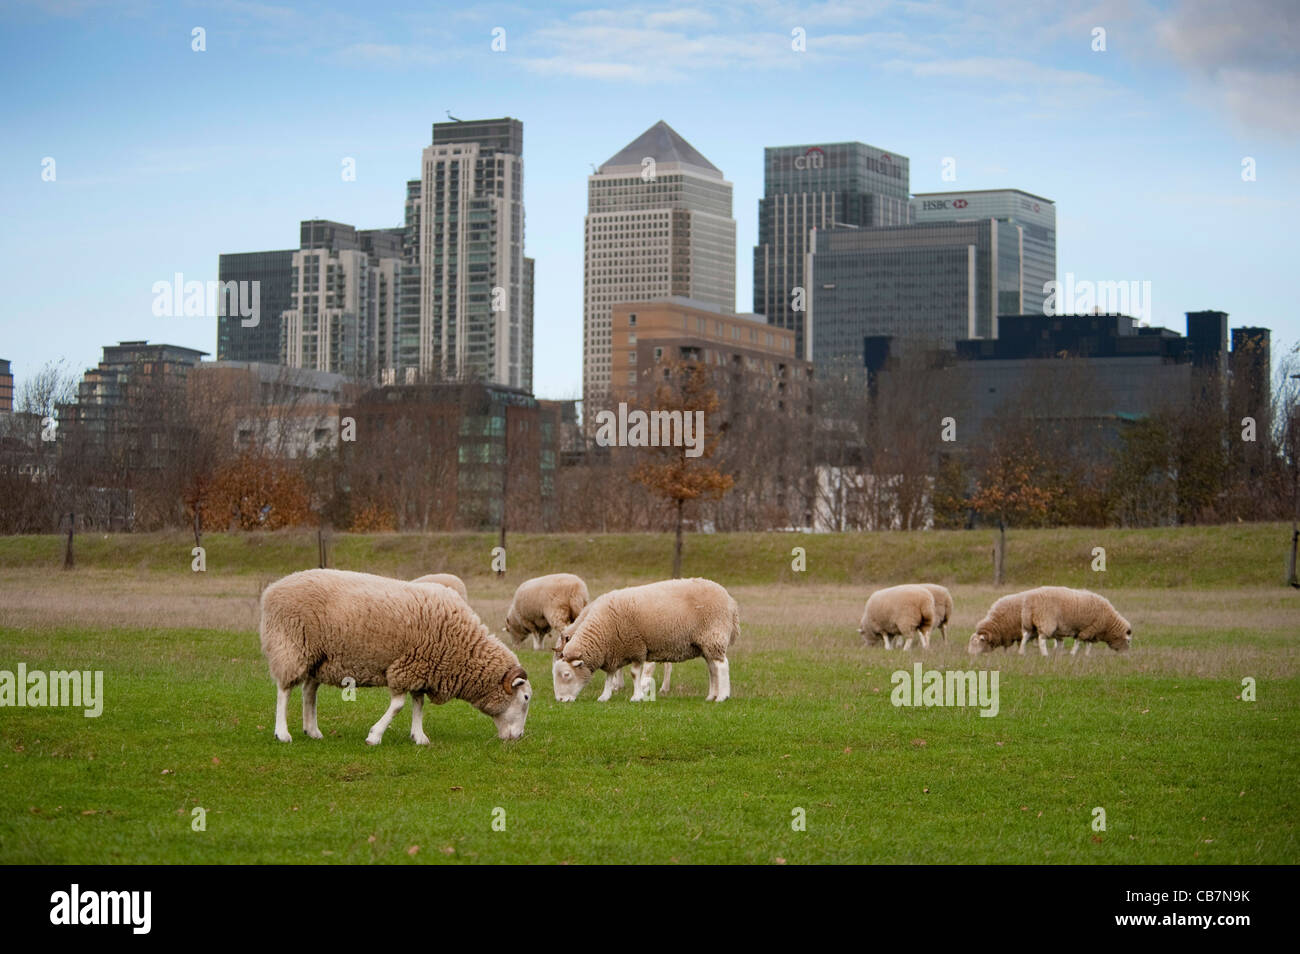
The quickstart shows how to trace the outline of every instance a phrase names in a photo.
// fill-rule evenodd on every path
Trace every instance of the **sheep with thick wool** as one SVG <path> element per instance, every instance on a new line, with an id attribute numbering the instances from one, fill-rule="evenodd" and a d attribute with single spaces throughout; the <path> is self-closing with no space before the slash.
<path id="1" fill-rule="evenodd" d="M 1132 627 L 1106 598 L 1090 591 L 1057 586 L 1044 586 L 1024 592 L 1021 613 L 1021 654 L 1029 638 L 1037 636 L 1041 655 L 1047 655 L 1046 639 L 1074 637 L 1071 655 L 1076 654 L 1081 642 L 1088 644 L 1089 653 L 1093 642 L 1105 642 L 1112 650 L 1125 651 L 1131 647 Z"/>
<path id="2" fill-rule="evenodd" d="M 932 626 L 939 628 L 946 643 L 947 625 L 952 616 L 954 607 L 953 599 L 950 591 L 942 585 L 930 583 L 923 583 L 922 586 L 929 590 L 934 600 L 935 610 L 935 618 Z"/>
<path id="3" fill-rule="evenodd" d="M 905 639 L 902 649 L 910 650 L 914 637 L 919 636 L 923 650 L 929 648 L 929 638 L 936 619 L 935 595 L 923 584 L 903 584 L 877 590 L 868 598 L 858 630 L 867 646 L 883 645 L 888 650 L 899 644 L 898 639 Z"/>
<path id="4" fill-rule="evenodd" d="M 996 600 L 978 624 L 968 643 L 968 652 L 973 656 L 1000 648 L 1005 650 L 1022 642 L 1021 622 L 1024 592 L 1004 596 Z"/>
<path id="5" fill-rule="evenodd" d="M 468 600 L 467 588 L 463 580 L 454 574 L 446 573 L 437 573 L 422 576 L 412 581 L 416 583 L 434 583 L 446 586 L 454 591 L 464 600 Z"/>
<path id="6" fill-rule="evenodd" d="M 577 618 L 590 601 L 587 586 L 580 577 L 569 573 L 555 573 L 534 578 L 519 584 L 506 613 L 505 629 L 517 645 L 530 636 L 533 649 L 542 649 L 542 638 L 551 633 L 558 635 Z"/>
<path id="7" fill-rule="evenodd" d="M 278 691 L 274 734 L 283 742 L 292 741 L 287 728 L 287 704 L 294 685 L 303 686 L 303 729 L 310 738 L 322 738 L 316 715 L 317 685 L 385 686 L 391 693 L 390 707 L 367 735 L 368 744 L 378 744 L 409 691 L 413 697 L 412 738 L 419 744 L 429 744 L 422 727 L 423 697 L 437 704 L 461 698 L 494 720 L 501 740 L 517 739 L 523 734 L 532 688 L 514 653 L 488 631 L 473 610 L 450 589 L 350 571 L 315 569 L 294 573 L 268 586 L 261 597 L 260 642 Z"/>
<path id="8" fill-rule="evenodd" d="M 645 701 L 655 662 L 675 663 L 703 656 L 709 669 L 708 701 L 722 701 L 731 696 L 727 650 L 739 635 L 739 606 L 723 586 L 705 578 L 669 580 L 610 591 L 592 601 L 562 635 L 553 665 L 554 690 L 558 701 L 574 701 L 598 668 L 607 672 L 606 689 L 623 666 L 629 666 L 633 676 L 633 701 Z"/>

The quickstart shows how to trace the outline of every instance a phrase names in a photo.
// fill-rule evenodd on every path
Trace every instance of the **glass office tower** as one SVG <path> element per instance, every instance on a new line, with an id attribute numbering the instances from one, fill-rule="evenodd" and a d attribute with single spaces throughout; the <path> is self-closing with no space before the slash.
<path id="1" fill-rule="evenodd" d="M 1025 312 L 1042 313 L 1046 294 L 1043 290 L 1047 283 L 1056 280 L 1056 208 L 1052 200 L 1014 189 L 959 192 L 929 193 L 916 194 L 913 199 L 912 220 L 916 222 L 947 222 L 993 218 L 1019 226 L 1023 232 Z M 1002 311 L 1008 315 L 1016 312 Z"/>
<path id="2" fill-rule="evenodd" d="M 768 147 L 764 151 L 765 193 L 759 203 L 758 242 L 754 249 L 753 311 L 766 316 L 771 324 L 796 331 L 796 353 L 806 358 L 805 312 L 797 310 L 796 288 L 805 288 L 804 300 L 808 295 L 804 273 L 810 230 L 843 225 L 866 227 L 908 224 L 909 220 L 909 159 L 856 141 L 815 145 Z"/>

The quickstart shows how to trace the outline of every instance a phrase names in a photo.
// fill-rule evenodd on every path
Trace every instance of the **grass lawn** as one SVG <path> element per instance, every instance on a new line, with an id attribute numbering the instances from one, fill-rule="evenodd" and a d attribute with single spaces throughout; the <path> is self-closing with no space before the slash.
<path id="1" fill-rule="evenodd" d="M 687 566 L 727 583 L 742 607 L 742 635 L 732 658 L 733 700 L 707 705 L 705 666 L 698 660 L 675 667 L 673 692 L 653 703 L 597 702 L 599 674 L 575 704 L 561 705 L 551 695 L 549 654 L 519 651 L 536 691 L 524 739 L 503 745 L 488 719 L 460 701 L 426 711 L 429 748 L 409 742 L 409 706 L 374 749 L 362 739 L 386 706 L 387 692 L 364 688 L 351 703 L 336 689 L 320 689 L 321 742 L 302 734 L 294 695 L 289 746 L 272 736 L 274 693 L 254 634 L 257 585 L 302 564 L 269 559 L 201 574 L 169 570 L 171 543 L 148 538 L 107 538 L 70 573 L 47 570 L 52 538 L 0 539 L 0 670 L 103 670 L 106 701 L 99 719 L 68 708 L 0 708 L 0 863 L 227 862 L 938 862 L 1297 863 L 1297 727 L 1300 710 L 1300 594 L 1273 585 L 1272 548 L 1266 572 L 1229 554 L 1271 541 L 1277 528 L 1224 528 L 1223 550 L 1166 530 L 1106 539 L 1110 568 L 1128 563 L 1134 578 L 1111 585 L 1022 566 L 1023 585 L 1069 581 L 1103 590 L 1135 625 L 1135 649 L 1124 655 L 1095 649 L 1089 657 L 965 656 L 965 637 L 999 590 L 966 576 L 961 552 L 924 577 L 952 582 L 957 614 L 948 642 L 925 654 L 863 649 L 854 630 L 869 586 L 845 580 L 854 538 L 808 538 L 809 576 L 796 582 L 762 581 L 749 563 Z M 891 674 L 920 660 L 929 668 L 990 668 L 999 671 L 999 713 L 984 719 L 977 708 L 902 708 L 891 705 Z M 589 574 L 592 593 L 652 576 L 617 571 L 647 562 L 649 534 L 620 559 L 616 539 L 599 537 Z M 535 572 L 569 568 L 560 562 L 514 570 L 505 581 L 467 572 L 471 603 L 496 630 L 515 584 Z M 936 534 L 881 534 L 908 560 L 944 541 Z M 445 539 L 393 535 L 391 549 L 441 548 Z M 383 549 L 378 537 L 338 541 L 342 554 Z M 805 539 L 768 535 L 773 560 Z M 1049 553 L 1053 538 L 1025 535 L 1024 551 Z M 857 548 L 873 561 L 888 552 L 870 535 Z M 745 545 L 720 537 L 706 542 L 717 557 Z M 298 543 L 268 535 L 255 546 L 291 551 Z M 255 545 L 215 537 L 212 554 Z M 1257 701 L 1241 701 L 1243 677 L 1256 679 Z M 817 546 L 838 568 L 818 577 Z M 206 809 L 206 831 L 191 830 L 195 807 Z M 1105 809 L 1106 831 L 1092 830 L 1096 807 Z M 420 572 L 458 567 L 419 561 Z M 566 543 L 539 539 L 538 552 Z M 800 808 L 807 830 L 791 829 Z"/>

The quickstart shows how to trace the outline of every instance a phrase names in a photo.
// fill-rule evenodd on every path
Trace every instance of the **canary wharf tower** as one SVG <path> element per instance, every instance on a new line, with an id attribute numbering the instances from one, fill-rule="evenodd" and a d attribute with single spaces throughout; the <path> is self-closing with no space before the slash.
<path id="1" fill-rule="evenodd" d="M 585 219 L 583 399 L 588 411 L 611 392 L 611 309 L 614 304 L 680 296 L 716 306 L 731 314 L 735 309 L 736 224 L 732 214 L 732 185 L 717 168 L 662 120 L 619 151 L 588 178 L 588 213 Z"/>

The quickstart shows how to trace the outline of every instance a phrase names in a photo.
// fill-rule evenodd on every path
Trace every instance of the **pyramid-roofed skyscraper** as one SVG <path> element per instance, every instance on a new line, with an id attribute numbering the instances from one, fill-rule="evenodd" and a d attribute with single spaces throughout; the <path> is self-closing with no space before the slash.
<path id="1" fill-rule="evenodd" d="M 588 176 L 588 213 L 585 219 L 583 412 L 589 418 L 611 391 L 610 309 L 614 304 L 677 297 L 692 299 L 734 314 L 735 303 L 736 225 L 732 213 L 732 184 L 697 150 L 661 119 Z"/>

